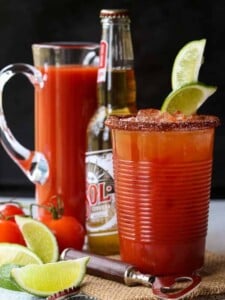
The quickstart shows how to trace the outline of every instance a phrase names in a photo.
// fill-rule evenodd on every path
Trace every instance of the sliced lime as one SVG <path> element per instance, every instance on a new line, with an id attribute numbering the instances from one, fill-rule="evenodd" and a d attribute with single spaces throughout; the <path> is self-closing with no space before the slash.
<path id="1" fill-rule="evenodd" d="M 192 41 L 186 44 L 178 53 L 173 64 L 172 75 L 171 82 L 172 80 L 172 89 L 175 90 L 187 84 L 193 83 L 198 81 L 198 77 L 200 68 L 203 61 L 203 54 L 206 42 L 206 39 L 202 39 L 200 40 Z"/>
<path id="2" fill-rule="evenodd" d="M 42 260 L 33 252 L 27 248 L 23 246 L 17 244 L 5 243 L 0 243 L 0 265 L 6 264 L 10 263 L 25 266 L 23 265 L 32 264 L 42 264 Z"/>
<path id="3" fill-rule="evenodd" d="M 50 229 L 44 224 L 34 219 L 26 217 L 15 216 L 15 220 L 19 227 L 22 233 L 27 246 L 30 249 L 39 256 L 44 263 L 54 262 L 58 260 L 59 253 L 58 246 L 56 238 Z"/>
<path id="4" fill-rule="evenodd" d="M 166 111 L 170 113 L 182 112 L 182 113 L 186 115 L 190 115 L 196 113 L 197 109 L 204 103 L 206 99 L 212 95 L 216 90 L 218 88 L 211 86 L 207 86 L 199 83 L 197 84 L 190 84 L 180 88 L 180 89 L 171 92 L 164 101 L 163 105 L 162 106 L 161 111 Z"/>
<path id="5" fill-rule="evenodd" d="M 43 296 L 47 296 L 52 294 L 72 287 L 76 287 L 80 285 L 85 275 L 86 271 L 86 266 L 90 257 L 84 257 L 79 259 L 45 264 L 41 265 L 28 265 L 24 267 L 11 269 L 11 275 L 16 282 L 23 290 L 28 292 L 34 295 Z"/>

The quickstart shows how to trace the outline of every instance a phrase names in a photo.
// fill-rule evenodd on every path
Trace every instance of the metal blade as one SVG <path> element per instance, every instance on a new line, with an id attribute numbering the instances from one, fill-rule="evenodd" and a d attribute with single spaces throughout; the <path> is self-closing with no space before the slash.
<path id="1" fill-rule="evenodd" d="M 154 282 L 152 286 L 152 288 L 154 295 L 161 299 L 176 299 L 176 300 L 180 299 L 189 294 L 196 288 L 197 288 L 201 281 L 201 277 L 198 274 L 194 273 L 188 276 L 166 276 L 156 277 Z"/>

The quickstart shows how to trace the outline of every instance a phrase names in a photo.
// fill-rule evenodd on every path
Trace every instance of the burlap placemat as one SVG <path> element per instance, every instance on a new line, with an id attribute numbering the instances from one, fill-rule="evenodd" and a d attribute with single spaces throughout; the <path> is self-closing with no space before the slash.
<path id="1" fill-rule="evenodd" d="M 94 296 L 99 300 L 152 300 L 157 298 L 152 293 L 151 288 L 142 286 L 128 287 L 122 284 L 88 275 L 86 275 L 85 279 L 82 286 L 81 290 L 85 293 L 89 295 Z M 198 287 L 187 297 L 184 299 L 225 299 L 225 255 L 219 255 L 212 253 L 206 252 L 205 265 L 201 273 L 202 277 L 202 281 Z M 224 294 L 224 297 L 221 295 Z"/>

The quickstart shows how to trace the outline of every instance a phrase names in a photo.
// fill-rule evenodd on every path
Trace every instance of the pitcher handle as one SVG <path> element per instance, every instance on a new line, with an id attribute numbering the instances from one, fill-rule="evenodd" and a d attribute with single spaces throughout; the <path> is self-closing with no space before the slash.
<path id="1" fill-rule="evenodd" d="M 42 153 L 30 150 L 21 145 L 15 138 L 9 128 L 8 128 L 3 109 L 3 90 L 5 85 L 10 78 L 17 74 L 22 74 L 26 76 L 35 88 L 43 88 L 44 84 L 41 72 L 31 65 L 18 63 L 20 64 L 14 64 L 7 66 L 0 71 L 0 139 L 2 144 L 6 151 L 9 155 L 17 164 L 27 176 L 31 182 L 35 183 L 44 184 L 49 176 L 49 168 L 48 163 L 45 157 Z"/>

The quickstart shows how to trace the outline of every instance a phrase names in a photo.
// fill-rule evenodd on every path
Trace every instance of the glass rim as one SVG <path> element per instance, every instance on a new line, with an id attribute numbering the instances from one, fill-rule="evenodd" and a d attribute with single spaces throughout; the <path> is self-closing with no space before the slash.
<path id="1" fill-rule="evenodd" d="M 133 131 L 153 132 L 158 131 L 192 131 L 209 129 L 217 127 L 220 125 L 220 120 L 218 117 L 210 115 L 194 115 L 193 118 L 188 119 L 180 121 L 158 121 L 144 120 L 146 121 L 136 119 L 136 115 L 118 116 L 120 115 L 111 115 L 106 119 L 105 123 L 109 128 L 114 130 Z"/>
<path id="2" fill-rule="evenodd" d="M 60 49 L 69 50 L 82 50 L 80 49 L 89 50 L 94 50 L 99 48 L 101 46 L 97 43 L 93 42 L 89 42 L 83 41 L 85 42 L 79 41 L 54 41 L 52 42 L 34 43 L 32 44 L 32 48 L 47 49 L 51 49 L 56 50 Z"/>

